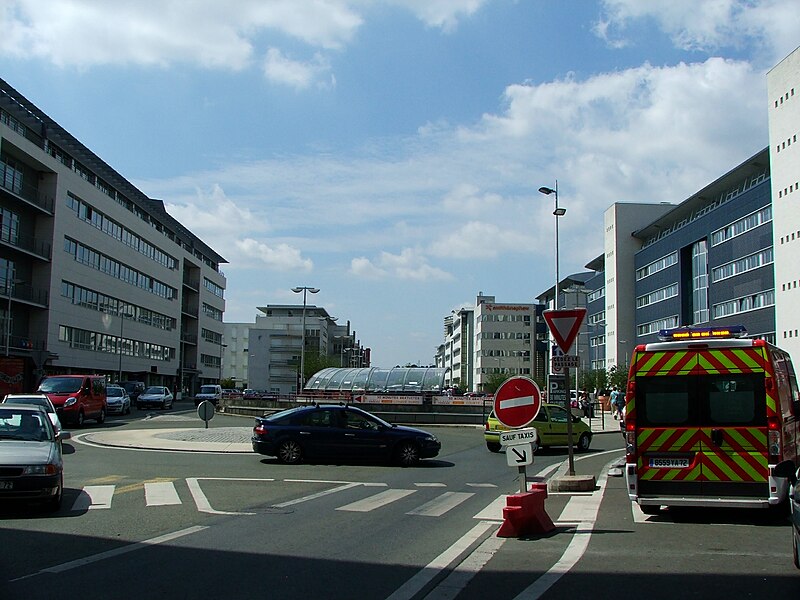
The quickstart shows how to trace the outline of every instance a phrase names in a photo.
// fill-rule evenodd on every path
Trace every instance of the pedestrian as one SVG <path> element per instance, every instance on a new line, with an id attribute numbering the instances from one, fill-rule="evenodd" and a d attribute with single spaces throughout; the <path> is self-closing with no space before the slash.
<path id="1" fill-rule="evenodd" d="M 581 391 L 579 399 L 580 408 L 583 410 L 584 417 L 589 418 L 591 417 L 591 406 L 588 393 L 585 389 Z"/>
<path id="2" fill-rule="evenodd" d="M 614 386 L 611 393 L 611 406 L 614 413 L 613 417 L 616 421 L 618 418 L 621 422 L 624 418 L 625 396 L 616 386 Z"/>

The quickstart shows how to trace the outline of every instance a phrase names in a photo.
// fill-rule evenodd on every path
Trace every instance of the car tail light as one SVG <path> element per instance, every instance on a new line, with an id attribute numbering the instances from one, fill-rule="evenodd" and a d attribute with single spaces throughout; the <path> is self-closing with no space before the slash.
<path id="1" fill-rule="evenodd" d="M 626 417 L 625 426 L 626 456 L 626 463 L 636 463 L 638 450 L 637 449 L 635 420 Z"/>
<path id="2" fill-rule="evenodd" d="M 253 429 L 253 433 L 257 435 L 266 435 L 268 431 L 267 428 L 263 423 L 258 423 Z"/>
<path id="3" fill-rule="evenodd" d="M 768 429 L 768 439 L 767 443 L 768 447 L 769 461 L 773 463 L 777 463 L 782 453 L 781 444 L 780 420 L 776 417 L 768 417 L 767 423 Z"/>

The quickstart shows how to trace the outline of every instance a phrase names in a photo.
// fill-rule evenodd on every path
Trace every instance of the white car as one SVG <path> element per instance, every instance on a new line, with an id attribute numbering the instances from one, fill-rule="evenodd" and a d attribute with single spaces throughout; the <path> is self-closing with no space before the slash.
<path id="1" fill-rule="evenodd" d="M 43 408 L 52 424 L 56 435 L 61 435 L 62 427 L 58 415 L 51 401 L 46 395 L 33 393 L 27 394 L 12 393 L 6 395 L 2 402 L 12 404 L 25 404 L 39 406 Z"/>
<path id="2" fill-rule="evenodd" d="M 108 385 L 106 389 L 107 399 L 107 410 L 108 414 L 113 414 L 117 413 L 123 415 L 131 413 L 131 402 L 129 394 L 123 387 L 116 385 Z"/>

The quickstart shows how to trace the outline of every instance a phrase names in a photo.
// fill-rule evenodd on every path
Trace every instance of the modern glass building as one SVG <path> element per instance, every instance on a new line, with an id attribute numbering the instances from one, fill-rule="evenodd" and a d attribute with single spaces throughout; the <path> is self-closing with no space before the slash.
<path id="1" fill-rule="evenodd" d="M 389 369 L 372 368 L 326 368 L 313 375 L 306 384 L 304 391 L 356 391 L 370 393 L 393 393 L 404 394 L 441 393 L 444 388 L 444 381 L 446 369 L 431 367 L 397 367 Z"/>

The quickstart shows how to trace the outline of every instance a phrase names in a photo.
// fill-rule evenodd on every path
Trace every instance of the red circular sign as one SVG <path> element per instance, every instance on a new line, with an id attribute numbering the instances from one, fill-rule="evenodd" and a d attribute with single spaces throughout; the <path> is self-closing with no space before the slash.
<path id="1" fill-rule="evenodd" d="M 495 393 L 494 404 L 495 415 L 502 424 L 511 428 L 519 428 L 527 425 L 534 420 L 541 407 L 541 394 L 536 382 L 526 377 L 517 376 L 509 379 L 502 384 Z"/>

